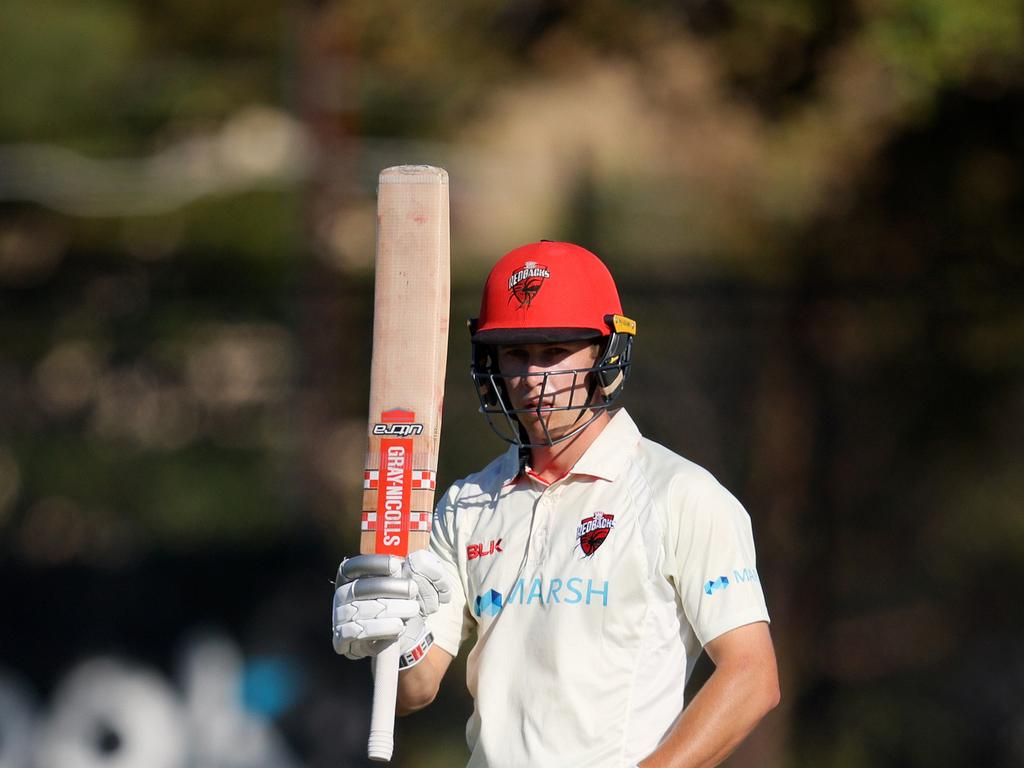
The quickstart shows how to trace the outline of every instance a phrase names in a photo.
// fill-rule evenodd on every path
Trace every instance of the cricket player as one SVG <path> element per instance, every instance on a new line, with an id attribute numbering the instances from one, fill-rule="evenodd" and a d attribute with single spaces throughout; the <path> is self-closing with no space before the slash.
<path id="1" fill-rule="evenodd" d="M 484 415 L 511 447 L 478 472 L 454 484 L 437 504 L 429 547 L 403 560 L 379 554 L 347 558 L 339 568 L 333 611 L 334 649 L 351 658 L 370 656 L 397 638 L 402 652 L 398 699 L 400 714 L 420 710 L 433 700 L 451 660 L 468 644 L 467 685 L 476 704 L 466 730 L 472 768 L 658 767 L 695 768 L 719 765 L 780 700 L 777 666 L 758 574 L 750 518 L 738 501 L 703 468 L 644 438 L 625 410 L 610 410 L 629 374 L 635 323 L 624 316 L 613 277 L 596 255 L 574 244 L 543 241 L 514 249 L 497 262 L 486 282 L 479 317 L 471 322 L 474 376 Z M 716 665 L 713 674 L 691 701 L 684 701 L 684 688 L 702 649 Z"/>

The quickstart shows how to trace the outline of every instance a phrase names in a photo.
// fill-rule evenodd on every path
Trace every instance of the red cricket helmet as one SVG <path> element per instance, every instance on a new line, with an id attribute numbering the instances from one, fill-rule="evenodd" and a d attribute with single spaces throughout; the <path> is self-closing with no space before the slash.
<path id="1" fill-rule="evenodd" d="M 637 324 L 623 315 L 619 296 L 611 273 L 595 254 L 579 246 L 563 242 L 542 241 L 513 249 L 498 261 L 486 280 L 479 318 L 469 322 L 473 351 L 472 372 L 483 411 L 495 432 L 504 439 L 524 447 L 534 447 L 516 418 L 521 411 L 510 407 L 494 349 L 498 345 L 562 342 L 591 339 L 601 343 L 600 355 L 592 368 L 560 372 L 577 376 L 587 377 L 590 382 L 588 401 L 567 406 L 580 412 L 579 427 L 555 440 L 549 437 L 542 445 L 550 445 L 578 434 L 604 410 L 609 408 L 622 389 L 630 371 L 632 343 Z M 530 410 L 541 416 L 551 409 L 540 407 Z M 491 417 L 501 415 L 498 425 Z M 547 387 L 547 374 L 542 374 Z"/>
<path id="2" fill-rule="evenodd" d="M 488 344 L 555 342 L 608 336 L 613 330 L 609 317 L 623 314 L 620 301 L 611 273 L 595 254 L 579 246 L 563 242 L 541 241 L 514 249 L 499 260 L 487 277 L 478 320 L 472 338 L 472 342 Z"/>

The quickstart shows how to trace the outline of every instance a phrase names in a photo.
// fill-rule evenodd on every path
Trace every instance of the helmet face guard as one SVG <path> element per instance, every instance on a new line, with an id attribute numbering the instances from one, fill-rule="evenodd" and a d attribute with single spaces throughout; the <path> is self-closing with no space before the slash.
<path id="1" fill-rule="evenodd" d="M 512 250 L 499 260 L 486 280 L 479 318 L 469 321 L 473 353 L 471 371 L 483 411 L 491 427 L 502 439 L 525 448 L 550 446 L 573 438 L 609 408 L 622 389 L 629 373 L 636 323 L 623 315 L 617 290 L 608 268 L 592 252 L 571 243 L 541 241 Z M 568 370 L 556 370 L 524 375 L 542 377 L 537 407 L 513 409 L 505 377 L 499 369 L 497 351 L 499 346 L 558 343 L 572 341 L 590 341 L 601 345 L 593 367 Z M 533 442 L 520 417 L 538 421 L 543 427 L 543 442 Z M 566 406 L 542 406 L 568 384 L 572 393 Z M 567 432 L 561 418 L 554 419 L 560 425 L 551 430 L 552 417 L 562 411 L 578 411 Z"/>
<path id="2" fill-rule="evenodd" d="M 602 343 L 603 348 L 595 365 L 591 367 L 518 374 L 514 378 L 528 377 L 541 380 L 537 407 L 513 408 L 505 380 L 512 377 L 501 374 L 497 361 L 497 347 L 474 342 L 471 371 L 483 414 L 492 430 L 502 439 L 523 448 L 549 447 L 568 440 L 579 434 L 611 406 L 623 389 L 630 372 L 633 331 L 611 333 Z M 552 414 L 577 411 L 576 419 L 566 429 L 560 425 L 553 435 L 550 426 Z M 529 414 L 543 427 L 544 436 L 537 441 L 530 436 L 519 417 Z M 546 399 L 562 391 L 570 391 L 569 403 L 562 405 L 543 405 Z M 615 316 L 621 327 L 622 321 L 631 322 L 620 316 Z M 475 326 L 475 321 L 470 320 L 471 334 Z"/>

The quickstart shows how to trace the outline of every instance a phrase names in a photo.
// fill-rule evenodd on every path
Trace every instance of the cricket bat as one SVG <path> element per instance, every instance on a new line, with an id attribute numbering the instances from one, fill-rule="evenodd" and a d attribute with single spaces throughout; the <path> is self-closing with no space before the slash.
<path id="1" fill-rule="evenodd" d="M 450 283 L 448 174 L 443 168 L 410 165 L 387 168 L 380 173 L 378 187 L 378 213 L 372 358 L 369 401 L 368 446 L 365 467 L 360 552 L 402 556 L 428 545 L 435 492 L 449 325 Z M 389 761 L 392 755 L 399 658 L 398 643 L 393 643 L 374 659 L 374 695 L 368 753 L 371 760 Z"/>

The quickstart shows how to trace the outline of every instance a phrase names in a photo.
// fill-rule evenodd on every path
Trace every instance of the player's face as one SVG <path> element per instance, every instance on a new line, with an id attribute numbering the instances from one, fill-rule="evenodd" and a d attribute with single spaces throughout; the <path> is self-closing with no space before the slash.
<path id="1" fill-rule="evenodd" d="M 598 345 L 590 341 L 509 345 L 498 347 L 498 365 L 505 382 L 512 408 L 517 410 L 516 416 L 533 439 L 557 438 L 577 424 L 583 407 L 588 403 L 588 375 L 586 371 L 594 366 L 598 356 Z"/>

